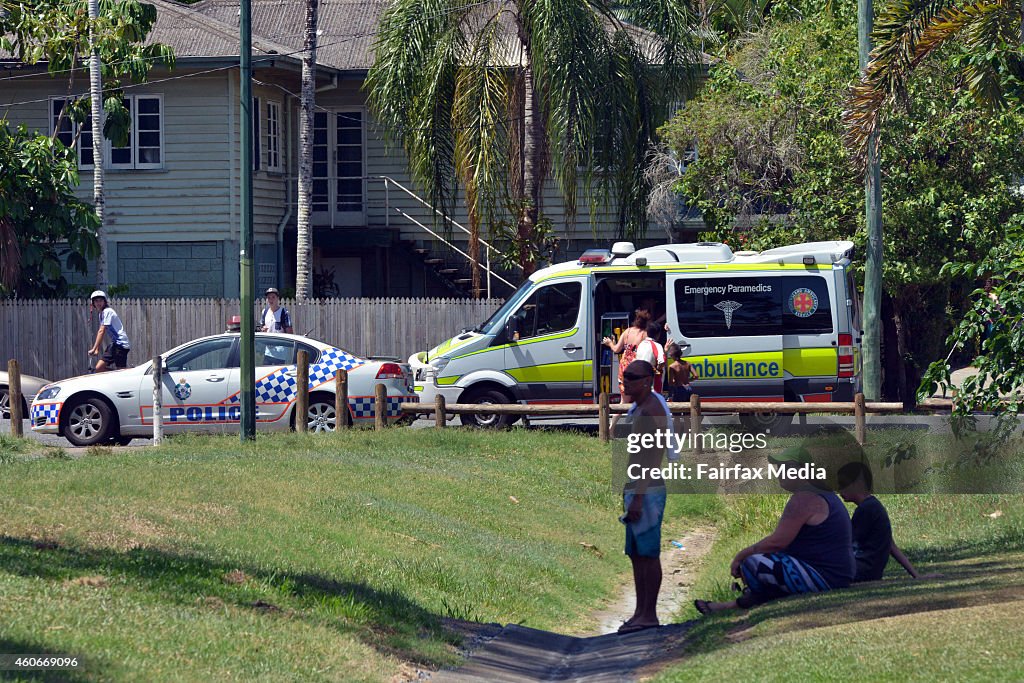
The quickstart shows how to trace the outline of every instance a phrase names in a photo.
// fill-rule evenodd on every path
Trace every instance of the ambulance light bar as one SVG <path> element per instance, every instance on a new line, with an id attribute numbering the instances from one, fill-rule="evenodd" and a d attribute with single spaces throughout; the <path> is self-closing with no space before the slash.
<path id="1" fill-rule="evenodd" d="M 580 256 L 579 261 L 580 265 L 603 265 L 609 263 L 613 257 L 611 251 L 606 249 L 589 249 Z"/>

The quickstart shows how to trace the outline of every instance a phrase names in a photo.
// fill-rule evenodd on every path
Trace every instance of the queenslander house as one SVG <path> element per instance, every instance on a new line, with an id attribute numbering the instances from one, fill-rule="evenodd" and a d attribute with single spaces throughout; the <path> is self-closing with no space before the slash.
<path id="1" fill-rule="evenodd" d="M 76 145 L 80 171 L 79 198 L 91 202 L 93 164 L 104 163 L 109 281 L 140 297 L 237 297 L 240 236 L 240 126 L 253 126 L 254 222 L 257 289 L 295 286 L 299 108 L 304 11 L 303 0 L 253 0 L 253 120 L 240 122 L 238 0 L 203 0 L 190 6 L 166 0 L 145 0 L 157 7 L 158 20 L 149 40 L 170 45 L 177 56 L 174 70 L 154 66 L 147 82 L 124 88 L 133 121 L 129 145 L 117 148 L 105 140 L 98 155 L 87 126 L 81 135 L 60 113 L 68 96 L 68 75 L 48 76 L 45 66 L 0 59 L 0 117 Z M 313 150 L 312 229 L 314 296 L 445 296 L 470 294 L 468 261 L 431 236 L 425 228 L 434 229 L 434 211 L 412 183 L 403 149 L 387 142 L 386 131 L 369 117 L 362 85 L 372 61 L 372 44 L 385 1 L 320 1 Z M 615 237 L 615 210 L 597 214 L 593 225 L 587 208 L 567 230 L 560 202 L 552 184 L 543 211 L 552 220 L 562 244 L 558 258 L 569 259 L 591 246 L 604 246 Z M 88 93 L 87 71 L 75 76 L 72 93 Z M 457 202 L 453 219 L 468 227 L 464 206 Z M 506 296 L 512 290 L 494 279 L 493 296 Z M 466 252 L 465 236 L 453 227 L 453 242 Z M 69 275 L 69 279 L 88 288 L 91 278 Z M 666 242 L 664 231 L 651 229 L 653 241 Z M 516 285 L 522 276 L 504 273 Z"/>

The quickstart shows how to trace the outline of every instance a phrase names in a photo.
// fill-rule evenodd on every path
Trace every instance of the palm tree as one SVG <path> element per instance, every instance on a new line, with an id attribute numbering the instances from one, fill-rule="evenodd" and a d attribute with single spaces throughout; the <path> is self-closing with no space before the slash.
<path id="1" fill-rule="evenodd" d="M 100 53 L 95 38 L 95 24 L 99 19 L 99 0 L 88 0 L 90 57 L 89 62 L 91 116 L 91 135 L 94 142 L 93 151 L 93 187 L 94 209 L 98 219 L 97 239 L 100 247 L 96 270 L 95 285 L 101 289 L 107 289 L 107 252 L 105 244 L 105 179 L 102 147 L 99 143 L 102 139 L 102 121 L 101 117 L 103 96 Z"/>
<path id="2" fill-rule="evenodd" d="M 905 96 L 907 82 L 912 72 L 930 55 L 955 39 L 962 39 L 968 53 L 961 66 L 965 84 L 980 102 L 997 107 L 1005 104 L 1010 94 L 1005 89 L 1005 76 L 1011 75 L 1019 80 L 1024 64 L 1020 51 L 1024 36 L 1024 10 L 1019 0 L 896 0 L 885 7 L 876 20 L 873 36 L 876 46 L 871 54 L 871 59 L 860 80 L 852 89 L 844 116 L 847 144 L 861 163 L 866 157 L 869 140 L 879 129 L 884 110 Z"/>
<path id="3" fill-rule="evenodd" d="M 299 174 L 298 181 L 296 299 L 301 302 L 309 296 L 311 280 L 311 238 L 312 156 L 315 97 L 316 45 L 317 44 L 318 0 L 306 0 L 305 13 L 305 31 L 301 78 Z"/>
<path id="4" fill-rule="evenodd" d="M 576 219 L 578 183 L 582 179 L 587 202 L 594 213 L 598 202 L 617 206 L 620 236 L 641 237 L 647 225 L 645 212 L 649 183 L 645 171 L 657 124 L 670 103 L 680 98 L 695 79 L 701 61 L 700 36 L 689 0 L 560 0 L 552 3 L 529 0 L 395 0 L 382 16 L 373 64 L 367 77 L 368 101 L 375 116 L 405 148 L 414 180 L 423 187 L 431 203 L 445 213 L 451 209 L 459 182 L 463 186 L 470 219 L 470 254 L 475 257 L 480 228 L 511 212 L 516 223 L 515 240 L 524 272 L 532 272 L 535 257 L 525 248 L 541 219 L 543 182 L 551 174 L 564 201 L 569 225 Z M 474 286 L 479 291 L 477 271 Z"/>

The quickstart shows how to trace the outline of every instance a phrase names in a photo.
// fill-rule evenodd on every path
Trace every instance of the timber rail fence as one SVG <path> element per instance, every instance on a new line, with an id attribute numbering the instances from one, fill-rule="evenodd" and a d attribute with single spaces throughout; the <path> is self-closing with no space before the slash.
<path id="1" fill-rule="evenodd" d="M 699 433 L 703 412 L 749 414 L 769 411 L 784 414 L 817 413 L 854 415 L 857 442 L 864 445 L 866 438 L 866 413 L 895 414 L 905 412 L 903 403 L 866 402 L 862 394 L 856 394 L 854 402 L 731 402 L 711 401 L 703 406 L 699 395 L 694 394 L 688 403 L 668 402 L 671 414 L 686 414 L 690 416 L 692 432 Z M 597 404 L 566 405 L 560 404 L 446 404 L 444 397 L 439 395 L 434 403 L 402 403 L 399 408 L 404 414 L 434 416 L 437 428 L 446 426 L 448 414 L 478 414 L 489 415 L 500 414 L 524 416 L 539 415 L 562 415 L 595 416 L 599 417 L 599 435 L 604 442 L 610 439 L 610 417 L 612 413 L 624 413 L 629 409 L 629 405 L 609 404 L 608 394 L 602 394 Z M 918 405 L 918 410 L 949 411 L 952 401 L 933 399 Z"/>
<path id="2" fill-rule="evenodd" d="M 337 298 L 333 299 L 310 299 L 298 306 L 292 299 L 282 302 L 292 314 L 295 332 L 341 347 L 358 355 L 394 356 L 403 360 L 486 320 L 504 302 L 500 299 L 414 298 Z M 0 358 L 18 358 L 22 373 L 56 380 L 83 374 L 89 370 L 88 350 L 97 332 L 97 321 L 85 299 L 55 300 L 0 300 Z M 123 322 L 131 344 L 130 365 L 136 365 L 189 340 L 225 331 L 228 318 L 241 312 L 239 299 L 133 298 L 113 297 L 110 303 Z M 261 313 L 265 302 L 259 301 L 254 315 Z"/>

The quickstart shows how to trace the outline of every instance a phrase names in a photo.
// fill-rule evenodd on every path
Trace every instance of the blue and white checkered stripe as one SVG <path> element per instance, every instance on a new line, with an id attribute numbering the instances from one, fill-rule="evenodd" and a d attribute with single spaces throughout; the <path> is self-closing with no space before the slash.
<path id="1" fill-rule="evenodd" d="M 349 397 L 349 404 L 353 419 L 373 419 L 375 416 L 375 397 Z M 419 398 L 405 397 L 389 397 L 387 399 L 387 416 L 390 418 L 397 418 L 402 414 L 399 408 L 401 403 L 417 400 Z"/>
<path id="2" fill-rule="evenodd" d="M 262 404 L 273 403 L 288 403 L 296 397 L 296 379 L 287 372 L 295 372 L 295 366 L 288 366 L 272 373 L 257 383 L 255 387 L 256 403 Z"/>
<path id="3" fill-rule="evenodd" d="M 363 360 L 336 348 L 331 348 L 323 352 L 318 363 L 310 367 L 309 388 L 312 389 L 334 378 L 339 369 L 350 371 L 364 364 Z"/>
<path id="4" fill-rule="evenodd" d="M 36 404 L 31 407 L 31 420 L 33 425 L 37 425 L 37 418 L 45 417 L 45 425 L 57 425 L 59 422 L 59 414 L 63 403 L 47 403 L 45 404 Z"/>
<path id="5" fill-rule="evenodd" d="M 283 367 L 260 380 L 255 385 L 256 403 L 286 403 L 295 399 L 297 392 L 295 378 L 287 373 L 295 373 L 297 366 L 292 365 Z M 309 389 L 311 390 L 324 383 L 333 380 L 339 369 L 351 370 L 360 367 L 365 361 L 334 347 L 324 351 L 319 362 L 310 367 Z M 235 394 L 227 402 L 234 405 L 240 402 L 240 394 Z"/>

